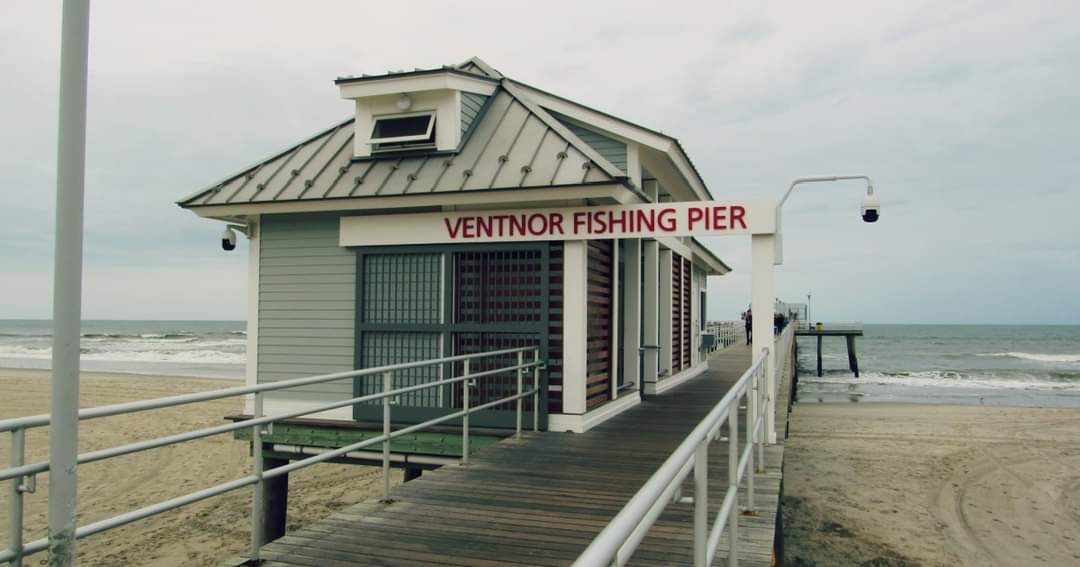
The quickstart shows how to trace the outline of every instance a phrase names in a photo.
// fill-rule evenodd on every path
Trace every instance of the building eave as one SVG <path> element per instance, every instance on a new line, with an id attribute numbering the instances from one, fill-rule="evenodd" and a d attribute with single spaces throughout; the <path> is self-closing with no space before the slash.
<path id="1" fill-rule="evenodd" d="M 691 238 L 690 247 L 695 257 L 700 260 L 705 267 L 709 268 L 706 272 L 710 275 L 724 275 L 733 271 L 727 264 L 714 253 L 705 246 L 702 242 L 695 238 Z"/>

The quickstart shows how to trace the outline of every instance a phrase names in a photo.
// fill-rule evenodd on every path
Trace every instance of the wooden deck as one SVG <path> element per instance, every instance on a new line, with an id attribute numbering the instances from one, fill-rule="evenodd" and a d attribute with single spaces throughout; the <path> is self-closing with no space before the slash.
<path id="1" fill-rule="evenodd" d="M 445 466 L 395 489 L 393 503 L 367 502 L 339 512 L 322 521 L 289 534 L 263 548 L 264 565 L 316 566 L 375 565 L 569 565 L 677 446 L 750 364 L 750 348 L 740 345 L 712 354 L 709 370 L 704 375 L 666 393 L 661 394 L 583 434 L 532 432 L 519 441 L 507 440 L 477 451 L 468 466 Z M 741 566 L 768 566 L 770 562 L 781 478 L 782 444 L 766 448 L 766 473 L 757 475 L 757 514 L 740 516 L 739 551 Z M 630 562 L 639 565 L 691 564 L 692 504 L 673 504 L 668 507 Z M 710 508 L 718 510 L 727 481 L 727 445 L 723 440 L 710 447 Z M 727 535 L 721 539 L 717 565 L 727 556 Z M 692 495 L 692 474 L 683 490 Z"/>

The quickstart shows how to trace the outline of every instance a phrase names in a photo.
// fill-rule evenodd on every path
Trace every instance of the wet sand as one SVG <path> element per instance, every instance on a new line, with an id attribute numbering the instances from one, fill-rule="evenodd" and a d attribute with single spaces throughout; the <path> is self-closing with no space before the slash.
<path id="1" fill-rule="evenodd" d="M 249 474 L 251 463 L 247 444 L 224 435 L 78 467 L 80 526 Z M 224 558 L 244 554 L 250 535 L 250 488 L 245 488 L 78 541 L 78 556 L 81 565 L 151 565 L 160 566 L 219 565 Z M 80 451 L 89 451 L 223 423 L 222 416 L 241 413 L 242 401 L 238 398 L 81 422 Z M 290 474 L 289 529 L 324 517 L 337 509 L 378 496 L 381 490 L 380 471 L 373 467 L 320 464 Z M 237 385 L 231 381 L 93 373 L 85 373 L 81 385 L 81 406 L 88 407 L 160 397 Z M 49 387 L 46 371 L 0 369 L 0 418 L 48 413 Z M 25 541 L 46 536 L 48 480 L 44 474 L 38 478 L 37 492 L 26 496 Z M 36 429 L 27 434 L 27 463 L 48 459 L 48 429 Z M 3 482 L 0 492 L 0 532 L 6 545 L 8 482 Z M 0 437 L 0 463 L 7 466 L 11 435 L 3 433 Z M 46 557 L 40 553 L 25 562 L 31 566 Z"/>
<path id="2" fill-rule="evenodd" d="M 785 561 L 786 565 L 949 566 L 1080 565 L 1080 409 L 1056 409 L 863 403 L 859 404 L 797 404 L 791 417 L 790 434 L 785 450 Z"/>

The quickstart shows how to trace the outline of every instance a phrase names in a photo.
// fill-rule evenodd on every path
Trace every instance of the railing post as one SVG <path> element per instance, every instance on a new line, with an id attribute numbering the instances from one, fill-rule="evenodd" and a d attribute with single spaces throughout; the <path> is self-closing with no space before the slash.
<path id="1" fill-rule="evenodd" d="M 251 540 L 250 559 L 257 564 L 260 560 L 260 550 L 263 543 L 265 511 L 266 507 L 263 474 L 264 462 L 263 458 L 262 425 L 252 426 L 252 443 L 253 473 L 257 479 L 253 487 Z M 254 418 L 264 417 L 263 392 L 254 392 L 253 414 Z"/>
<path id="2" fill-rule="evenodd" d="M 540 380 L 540 351 L 537 347 L 533 352 L 533 361 L 535 365 L 533 368 L 533 431 L 535 432 L 539 431 L 539 414 L 540 392 L 539 388 Z"/>
<path id="3" fill-rule="evenodd" d="M 754 478 L 756 473 L 755 462 L 754 437 L 756 436 L 754 424 L 754 413 L 755 415 L 754 403 L 748 399 L 748 410 L 745 420 L 745 442 L 748 448 L 747 477 L 747 509 L 749 513 L 754 514 Z M 753 383 L 751 380 L 751 387 Z"/>
<path id="4" fill-rule="evenodd" d="M 521 396 L 523 392 L 523 374 L 524 370 L 522 367 L 524 363 L 524 352 L 520 350 L 517 354 L 517 362 L 518 368 L 516 373 L 517 381 L 516 419 L 516 428 L 515 439 L 521 440 L 522 420 L 523 400 Z"/>
<path id="5" fill-rule="evenodd" d="M 21 476 L 11 479 L 11 486 L 9 498 L 9 545 L 15 556 L 11 563 L 12 567 L 22 567 L 23 531 L 23 494 L 26 490 L 24 483 L 26 477 Z M 25 429 L 21 428 L 11 430 L 10 467 L 18 467 L 24 465 L 25 443 Z"/>
<path id="6" fill-rule="evenodd" d="M 729 556 L 728 561 L 729 567 L 736 567 L 738 562 L 737 554 L 738 524 L 737 500 L 738 496 L 738 436 L 737 411 L 733 408 L 729 412 L 728 421 L 729 435 L 728 433 L 729 486 L 728 491 L 735 497 L 729 517 L 729 527 L 728 531 L 729 541 Z"/>
<path id="7" fill-rule="evenodd" d="M 693 550 L 695 567 L 707 567 L 708 559 L 708 548 L 707 543 L 709 538 L 708 515 L 708 447 L 711 437 L 706 437 L 698 446 L 695 454 L 694 477 L 695 486 L 694 491 L 694 503 Z"/>
<path id="8" fill-rule="evenodd" d="M 755 426 L 755 439 L 758 456 L 757 464 L 763 473 L 765 470 L 764 448 L 765 442 L 765 420 L 762 418 L 760 427 Z M 763 374 L 759 372 L 754 376 L 754 382 L 756 386 L 758 394 L 758 412 L 766 411 L 766 405 L 762 394 L 763 378 Z"/>
<path id="9" fill-rule="evenodd" d="M 463 383 L 463 409 L 464 413 L 463 418 L 462 441 L 462 463 L 467 465 L 469 454 L 469 436 L 470 398 L 469 394 L 470 384 L 470 359 L 463 360 L 464 379 Z"/>
<path id="10" fill-rule="evenodd" d="M 384 396 L 383 399 L 383 431 L 384 439 L 382 448 L 383 488 L 383 502 L 390 502 L 390 444 L 391 422 L 391 402 L 389 392 L 393 389 L 392 384 L 392 372 L 384 372 L 383 377 Z"/>

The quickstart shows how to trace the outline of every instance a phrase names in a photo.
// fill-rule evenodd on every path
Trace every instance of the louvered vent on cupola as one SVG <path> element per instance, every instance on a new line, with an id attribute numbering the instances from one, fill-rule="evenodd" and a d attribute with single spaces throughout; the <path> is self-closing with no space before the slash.
<path id="1" fill-rule="evenodd" d="M 436 152 L 450 152 L 458 149 L 465 135 L 481 113 L 486 101 L 498 85 L 498 81 L 449 68 L 392 73 L 386 75 L 343 78 L 337 81 L 342 98 L 355 100 L 354 158 L 375 157 L 386 154 Z"/>

